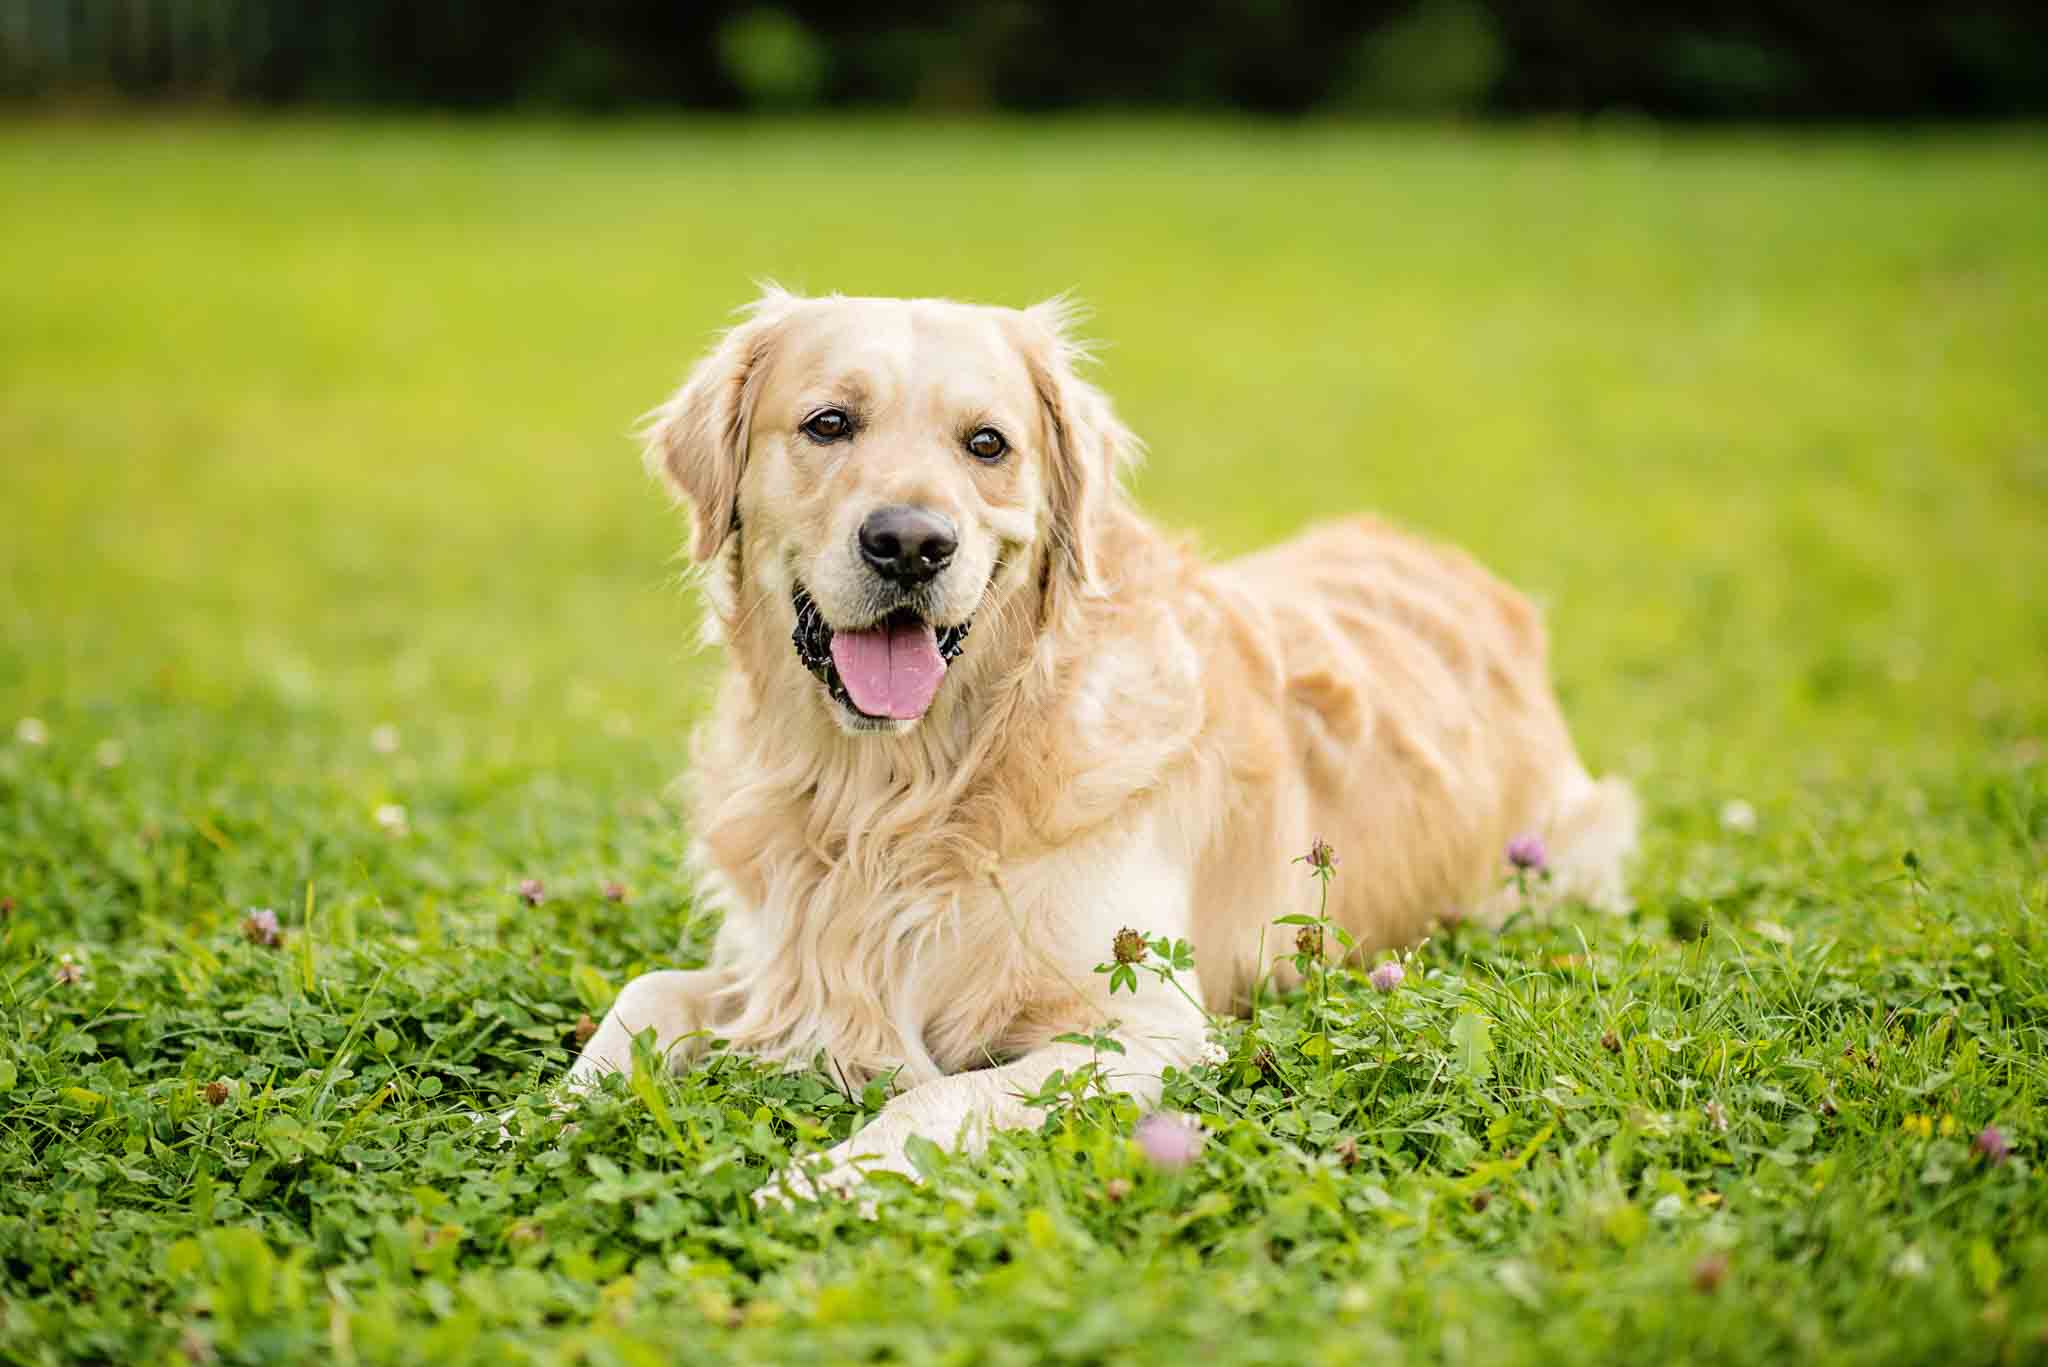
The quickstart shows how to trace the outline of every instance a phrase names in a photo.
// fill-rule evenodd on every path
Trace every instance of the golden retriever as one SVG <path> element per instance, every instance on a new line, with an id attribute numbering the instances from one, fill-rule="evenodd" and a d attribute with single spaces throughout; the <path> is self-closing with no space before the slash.
<path id="1" fill-rule="evenodd" d="M 1292 933 L 1268 931 L 1275 917 L 1315 905 L 1297 857 L 1323 838 L 1340 853 L 1329 911 L 1367 953 L 1411 942 L 1447 916 L 1495 922 L 1507 911 L 1505 842 L 1534 832 L 1551 851 L 1545 897 L 1617 908 L 1637 810 L 1625 784 L 1588 778 L 1547 682 L 1545 630 L 1532 606 L 1465 556 L 1368 520 L 1342 521 L 1240 561 L 1211 565 L 1145 521 L 1120 485 L 1141 446 L 1076 368 L 1083 357 L 1061 300 L 1018 311 L 935 300 L 808 298 L 770 289 L 655 416 L 648 460 L 690 507 L 709 635 L 725 644 L 729 666 L 692 758 L 693 868 L 703 896 L 724 915 L 709 968 L 646 974 L 627 985 L 570 1074 L 572 1087 L 630 1063 L 633 1036 L 645 1030 L 678 1062 L 710 1038 L 796 1065 L 824 1054 L 850 1083 L 893 1072 L 901 1089 L 874 1121 L 793 1184 L 802 1192 L 849 1186 L 871 1167 L 906 1172 L 909 1137 L 975 1146 L 991 1127 L 1037 1123 L 1026 1097 L 1093 1054 L 1056 1036 L 1111 1028 L 1123 1048 L 1115 1085 L 1156 1101 L 1163 1068 L 1190 1066 L 1205 1044 L 1205 1012 L 1163 983 L 1111 999 L 1097 968 L 1122 926 L 1192 942 L 1196 967 L 1181 978 L 1208 1013 L 1241 1012 L 1260 980 L 1293 986 Z"/>

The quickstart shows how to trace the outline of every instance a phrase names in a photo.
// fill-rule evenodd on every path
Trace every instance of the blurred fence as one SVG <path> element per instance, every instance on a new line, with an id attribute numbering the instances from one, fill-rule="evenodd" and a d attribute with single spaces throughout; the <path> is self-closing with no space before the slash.
<path id="1" fill-rule="evenodd" d="M 1006 0 L 850 6 L 831 0 L 794 0 L 771 8 L 740 0 L 583 0 L 533 5 L 477 0 L 0 0 L 0 92 L 19 100 L 156 99 L 459 107 L 714 108 L 888 105 L 955 108 L 1226 107 L 1285 113 L 1334 108 L 1434 113 L 1628 110 L 1667 116 L 1758 118 L 1992 116 L 2048 112 L 2048 4 L 2037 0 L 1961 0 L 1941 6 L 1722 0 L 1685 9 L 1654 9 L 1620 0 L 1364 0 L 1132 0 L 1121 6 L 1090 0 Z"/>

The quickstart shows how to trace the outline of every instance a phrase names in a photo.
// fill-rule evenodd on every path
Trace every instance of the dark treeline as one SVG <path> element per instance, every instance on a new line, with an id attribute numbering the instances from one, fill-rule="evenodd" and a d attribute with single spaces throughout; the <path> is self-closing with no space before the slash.
<path id="1" fill-rule="evenodd" d="M 850 6 L 821 0 L 576 0 L 548 5 L 463 0 L 0 0 L 0 91 L 19 99 L 127 98 L 468 108 L 723 109 L 858 106 L 1040 110 L 1099 107 L 1231 108 L 1277 113 L 1356 109 L 1430 114 L 1631 111 L 1665 117 L 1794 119 L 1997 116 L 2048 112 L 2048 2 L 2003 0 L 1909 7 L 1830 0 L 1784 4 L 1729 0 L 1665 10 L 1612 0 L 1440 0 L 1347 4 L 1326 0 L 1052 0 Z"/>

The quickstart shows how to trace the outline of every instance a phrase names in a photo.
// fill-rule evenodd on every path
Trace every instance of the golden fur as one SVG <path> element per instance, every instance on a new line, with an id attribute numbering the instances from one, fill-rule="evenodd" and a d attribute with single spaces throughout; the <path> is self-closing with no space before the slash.
<path id="1" fill-rule="evenodd" d="M 1052 1037 L 1116 1020 L 1130 1090 L 1156 1097 L 1160 1068 L 1189 1064 L 1205 1039 L 1201 1014 L 1163 985 L 1109 1001 L 1094 970 L 1122 925 L 1193 942 L 1195 991 L 1211 1013 L 1240 1011 L 1261 978 L 1293 981 L 1272 918 L 1314 905 L 1298 856 L 1320 837 L 1339 851 L 1330 911 L 1367 952 L 1411 942 L 1448 915 L 1499 920 L 1507 839 L 1536 831 L 1552 850 L 1546 896 L 1617 908 L 1636 810 L 1625 784 L 1588 778 L 1547 682 L 1545 630 L 1530 604 L 1463 555 L 1363 518 L 1325 527 L 1252 557 L 1214 566 L 1151 527 L 1127 500 L 1118 478 L 1140 449 L 1099 392 L 1078 377 L 1068 311 L 1058 302 L 1019 312 L 932 300 L 806 299 L 771 290 L 696 370 L 650 429 L 650 461 L 690 504 L 711 630 L 730 663 L 693 757 L 693 872 L 724 920 L 709 969 L 648 975 L 628 986 L 571 1074 L 576 1083 L 628 1061 L 633 1033 L 649 1028 L 680 1059 L 706 1034 L 796 1064 L 823 1052 L 850 1081 L 899 1069 L 903 1092 L 811 1178 L 842 1186 L 872 1165 L 904 1170 L 908 1135 L 973 1144 L 989 1125 L 1032 1123 L 1018 1097 L 1087 1054 Z M 975 625 L 926 715 L 914 722 L 856 724 L 793 655 L 791 589 L 800 577 L 830 618 L 861 591 L 851 530 L 869 508 L 899 500 L 940 509 L 961 528 L 959 556 L 934 591 Z M 844 450 L 812 447 L 797 427 L 820 396 L 859 407 L 862 435 Z M 961 453 L 958 433 L 980 421 L 1002 426 L 1014 450 L 994 468 Z"/>

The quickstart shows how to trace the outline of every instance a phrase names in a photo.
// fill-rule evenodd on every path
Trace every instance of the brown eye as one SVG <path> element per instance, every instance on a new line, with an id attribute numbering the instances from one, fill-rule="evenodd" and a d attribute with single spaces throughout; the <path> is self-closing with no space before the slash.
<path id="1" fill-rule="evenodd" d="M 973 433 L 967 440 L 966 445 L 969 452 L 979 459 L 988 462 L 1000 460 L 1008 451 L 1008 444 L 1004 437 L 993 428 L 984 427 Z"/>
<path id="2" fill-rule="evenodd" d="M 813 415 L 802 424 L 800 429 L 813 440 L 822 444 L 842 440 L 852 433 L 852 420 L 843 410 L 828 408 Z"/>

